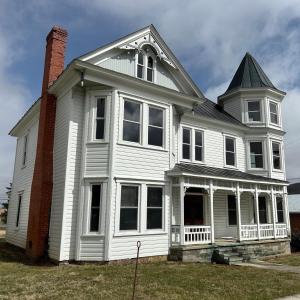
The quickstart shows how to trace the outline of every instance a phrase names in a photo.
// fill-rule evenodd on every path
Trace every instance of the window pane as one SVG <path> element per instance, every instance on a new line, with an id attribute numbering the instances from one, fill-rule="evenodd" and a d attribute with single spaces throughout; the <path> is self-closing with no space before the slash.
<path id="1" fill-rule="evenodd" d="M 264 153 L 262 151 L 262 142 L 250 142 L 250 150 L 251 154 L 260 154 Z"/>
<path id="2" fill-rule="evenodd" d="M 228 195 L 228 208 L 231 209 L 236 210 L 236 199 L 234 195 Z"/>
<path id="3" fill-rule="evenodd" d="M 149 125 L 157 126 L 159 127 L 163 127 L 163 111 L 162 109 L 152 108 L 154 107 L 149 107 Z"/>
<path id="4" fill-rule="evenodd" d="M 143 66 L 139 65 L 137 67 L 137 77 L 142 79 L 143 77 Z"/>
<path id="5" fill-rule="evenodd" d="M 91 208 L 90 225 L 90 231 L 93 232 L 98 232 L 99 230 L 99 221 L 100 211 L 99 207 L 97 208 Z"/>
<path id="6" fill-rule="evenodd" d="M 184 148 L 182 148 L 183 150 L 182 153 L 183 151 L 182 155 L 183 159 L 190 159 L 190 145 L 183 144 L 182 147 Z"/>
<path id="7" fill-rule="evenodd" d="M 99 207 L 100 205 L 101 186 L 99 185 L 92 185 L 92 199 L 91 206 L 94 207 Z"/>
<path id="8" fill-rule="evenodd" d="M 200 161 L 204 160 L 203 159 L 202 156 L 202 147 L 199 147 L 195 146 L 195 160 Z"/>
<path id="9" fill-rule="evenodd" d="M 148 144 L 150 145 L 159 146 L 163 146 L 163 129 L 161 128 L 153 127 L 149 126 L 148 129 Z"/>
<path id="10" fill-rule="evenodd" d="M 259 217 L 260 223 L 264 224 L 267 223 L 267 216 L 266 205 L 266 201 L 265 197 L 259 197 Z"/>
<path id="11" fill-rule="evenodd" d="M 260 113 L 261 112 L 250 112 L 248 113 L 249 119 L 249 121 L 256 121 L 256 122 L 261 120 Z"/>
<path id="12" fill-rule="evenodd" d="M 277 114 L 271 114 L 271 122 L 275 124 L 278 124 L 278 118 Z"/>
<path id="13" fill-rule="evenodd" d="M 233 152 L 235 151 L 234 146 L 234 139 L 228 138 L 226 138 L 226 151 L 229 151 Z"/>
<path id="14" fill-rule="evenodd" d="M 104 137 L 104 119 L 97 119 L 96 122 L 96 139 L 103 139 Z"/>
<path id="15" fill-rule="evenodd" d="M 280 144 L 278 143 L 273 142 L 272 144 L 273 154 L 274 155 L 279 156 L 280 154 Z"/>
<path id="16" fill-rule="evenodd" d="M 270 112 L 276 114 L 277 114 L 277 105 L 274 103 L 270 102 Z"/>
<path id="17" fill-rule="evenodd" d="M 140 104 L 138 103 L 133 102 L 129 101 L 125 101 L 124 104 L 124 119 L 127 120 L 138 122 L 140 122 Z"/>
<path id="18" fill-rule="evenodd" d="M 162 192 L 163 192 L 161 187 L 148 187 L 147 202 L 147 206 L 150 207 L 162 207 Z"/>
<path id="19" fill-rule="evenodd" d="M 236 201 L 235 196 L 231 195 L 228 195 L 227 201 L 228 205 L 228 221 L 229 225 L 235 225 L 237 224 L 236 207 Z"/>
<path id="20" fill-rule="evenodd" d="M 121 207 L 137 207 L 138 205 L 138 187 L 136 186 L 122 186 L 121 191 Z"/>
<path id="21" fill-rule="evenodd" d="M 149 56 L 148 59 L 148 68 L 152 68 L 151 69 L 153 68 L 153 61 L 152 57 Z"/>
<path id="22" fill-rule="evenodd" d="M 182 132 L 183 134 L 183 143 L 191 144 L 190 143 L 190 131 L 191 130 L 187 129 L 184 128 Z"/>
<path id="23" fill-rule="evenodd" d="M 235 164 L 235 154 L 231 152 L 226 152 L 226 165 L 229 165 L 234 166 Z"/>
<path id="24" fill-rule="evenodd" d="M 141 51 L 138 55 L 138 64 L 139 64 L 143 65 L 143 61 L 144 57 Z"/>
<path id="25" fill-rule="evenodd" d="M 140 126 L 139 124 L 125 121 L 123 123 L 123 140 L 128 141 L 137 142 L 137 144 L 140 140 Z"/>
<path id="26" fill-rule="evenodd" d="M 273 165 L 274 169 L 281 169 L 280 161 L 280 157 L 277 157 L 273 156 Z"/>
<path id="27" fill-rule="evenodd" d="M 251 155 L 251 168 L 263 168 L 263 156 L 261 155 Z"/>
<path id="28" fill-rule="evenodd" d="M 283 203 L 282 198 L 278 198 L 276 199 L 277 203 L 277 209 L 279 210 L 283 210 Z"/>
<path id="29" fill-rule="evenodd" d="M 121 208 L 120 215 L 120 230 L 137 230 L 137 217 L 138 209 L 136 208 Z"/>
<path id="30" fill-rule="evenodd" d="M 104 118 L 105 108 L 105 99 L 103 98 L 99 98 L 101 99 L 97 99 L 97 118 Z"/>
<path id="31" fill-rule="evenodd" d="M 162 227 L 162 209 L 147 208 L 147 229 L 161 229 Z"/>
<path id="32" fill-rule="evenodd" d="M 152 82 L 153 80 L 153 69 L 151 69 L 147 68 L 147 80 Z"/>
<path id="33" fill-rule="evenodd" d="M 260 111 L 260 102 L 258 101 L 249 101 L 248 104 L 248 111 Z"/>
<path id="34" fill-rule="evenodd" d="M 199 131 L 195 131 L 195 145 L 200 146 L 202 146 L 202 132 Z"/>

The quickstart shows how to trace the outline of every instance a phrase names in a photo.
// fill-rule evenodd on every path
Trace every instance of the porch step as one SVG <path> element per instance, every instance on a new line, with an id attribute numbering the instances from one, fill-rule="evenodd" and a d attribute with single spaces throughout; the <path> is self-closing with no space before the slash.
<path id="1" fill-rule="evenodd" d="M 218 249 L 217 249 L 213 251 L 211 262 L 213 263 L 222 264 L 227 264 L 229 265 L 234 263 L 248 261 L 248 258 L 245 257 L 238 253 L 234 252 L 226 253 L 225 251 L 221 251 Z"/>

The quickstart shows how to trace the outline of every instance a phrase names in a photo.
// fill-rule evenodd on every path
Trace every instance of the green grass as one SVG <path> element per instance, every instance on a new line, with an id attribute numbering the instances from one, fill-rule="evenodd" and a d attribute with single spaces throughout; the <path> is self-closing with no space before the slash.
<path id="1" fill-rule="evenodd" d="M 279 264 L 283 264 L 291 266 L 299 266 L 300 268 L 300 253 L 293 253 L 293 254 L 285 256 L 278 257 L 276 258 L 268 259 L 267 262 L 275 263 Z"/>
<path id="2" fill-rule="evenodd" d="M 136 299 L 252 299 L 270 299 L 300 293 L 300 275 L 245 267 L 189 263 L 178 263 L 165 262 L 161 263 L 151 263 L 139 265 L 138 280 Z M 94 264 L 61 266 L 41 265 L 31 266 L 20 251 L 5 244 L 2 239 L 0 243 L 0 299 L 131 299 L 134 264 L 112 265 L 98 265 Z"/>

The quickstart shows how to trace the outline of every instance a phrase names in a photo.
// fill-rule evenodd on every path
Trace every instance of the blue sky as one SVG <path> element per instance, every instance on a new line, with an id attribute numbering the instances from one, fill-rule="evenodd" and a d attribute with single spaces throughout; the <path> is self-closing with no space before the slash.
<path id="1" fill-rule="evenodd" d="M 186 1 L 178 0 L 152 1 L 126 0 L 95 0 L 85 1 L 81 0 L 49 1 L 36 0 L 16 1 L 1 0 L 0 5 L 0 99 L 1 103 L 0 118 L 0 199 L 3 198 L 3 187 L 8 184 L 12 176 L 15 145 L 15 139 L 7 136 L 9 130 L 32 103 L 40 94 L 44 57 L 45 37 L 53 25 L 59 25 L 67 29 L 69 34 L 66 63 L 87 52 L 147 25 L 153 23 L 164 39 L 205 95 L 213 100 L 226 89 L 237 67 L 246 51 L 250 52 L 259 62 L 275 86 L 287 92 L 283 108 L 284 125 L 287 132 L 286 139 L 286 158 L 288 178 L 300 178 L 300 54 L 300 4 L 298 0 L 272 0 L 274 1 L 252 0 L 250 6 L 248 1 L 234 0 Z"/>

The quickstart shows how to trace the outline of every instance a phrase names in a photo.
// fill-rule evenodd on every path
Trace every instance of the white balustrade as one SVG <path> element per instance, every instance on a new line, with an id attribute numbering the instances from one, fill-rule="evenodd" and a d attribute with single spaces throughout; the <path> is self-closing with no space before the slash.
<path id="1" fill-rule="evenodd" d="M 287 237 L 287 225 L 285 224 L 276 224 L 276 237 L 278 238 L 282 238 Z"/>
<path id="2" fill-rule="evenodd" d="M 257 231 L 257 225 L 255 224 L 252 224 L 248 225 L 241 225 L 241 240 L 254 240 L 258 238 Z"/>
<path id="3" fill-rule="evenodd" d="M 275 237 L 274 236 L 274 231 L 273 224 L 260 224 L 260 235 L 261 239 L 266 239 Z"/>
<path id="4" fill-rule="evenodd" d="M 180 245 L 189 244 L 207 244 L 211 242 L 211 226 L 184 226 L 184 241 L 180 241 L 180 226 L 178 225 L 172 225 L 171 231 L 172 237 L 172 243 L 173 245 L 177 245 L 182 244 Z"/>

